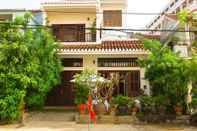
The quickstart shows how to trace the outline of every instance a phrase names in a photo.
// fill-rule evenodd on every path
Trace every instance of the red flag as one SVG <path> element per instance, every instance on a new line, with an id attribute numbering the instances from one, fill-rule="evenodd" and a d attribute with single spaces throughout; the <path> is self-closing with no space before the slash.
<path id="1" fill-rule="evenodd" d="M 96 124 L 96 115 L 94 111 L 92 111 L 94 110 L 90 111 L 90 118 L 93 123 Z"/>
<path id="2" fill-rule="evenodd" d="M 80 111 L 80 115 L 85 115 L 85 111 L 86 105 L 85 104 L 81 104 L 79 105 Z"/>
<path id="3" fill-rule="evenodd" d="M 92 104 L 92 97 L 90 96 L 88 96 L 88 110 L 90 118 L 91 121 L 95 123 L 93 124 L 96 124 L 96 115 L 93 109 Z"/>
<path id="4" fill-rule="evenodd" d="M 89 114 L 92 109 L 92 97 L 90 96 L 88 96 L 88 108 Z"/>

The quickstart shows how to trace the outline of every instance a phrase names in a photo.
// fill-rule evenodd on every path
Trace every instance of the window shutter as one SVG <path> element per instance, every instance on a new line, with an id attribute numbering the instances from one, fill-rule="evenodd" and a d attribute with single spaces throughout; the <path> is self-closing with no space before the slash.
<path id="1" fill-rule="evenodd" d="M 104 21 L 104 26 L 113 27 L 118 27 L 122 26 L 122 11 L 120 10 L 108 10 L 104 11 L 103 17 Z"/>

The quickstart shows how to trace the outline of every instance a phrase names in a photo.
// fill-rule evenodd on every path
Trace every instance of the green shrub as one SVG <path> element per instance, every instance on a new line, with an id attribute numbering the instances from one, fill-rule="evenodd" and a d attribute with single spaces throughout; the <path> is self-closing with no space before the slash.
<path id="1" fill-rule="evenodd" d="M 6 121 L 11 122 L 18 119 L 20 117 L 21 117 L 22 110 L 24 103 L 23 99 L 25 95 L 25 93 L 23 91 L 15 90 L 13 92 L 6 94 L 5 95 L 0 97 L 0 121 Z"/>
<path id="2" fill-rule="evenodd" d="M 0 24 L 0 104 L 0 119 L 3 120 L 10 121 L 15 120 L 20 117 L 21 101 L 25 100 L 27 107 L 43 106 L 45 96 L 51 88 L 58 83 L 60 73 L 62 68 L 61 63 L 56 51 L 58 45 L 55 42 L 50 30 L 47 28 L 39 26 L 33 29 L 28 27 L 28 23 L 32 18 L 30 13 L 26 13 L 23 17 L 16 17 L 16 19 L 8 24 Z"/>
<path id="3" fill-rule="evenodd" d="M 86 103 L 88 99 L 89 90 L 88 86 L 87 88 L 86 85 L 82 84 L 75 84 L 76 88 L 75 99 L 75 104 L 79 105 L 80 104 L 85 104 Z"/>
<path id="4" fill-rule="evenodd" d="M 45 96 L 43 96 L 43 95 L 36 92 L 31 92 L 29 95 L 28 93 L 25 99 L 26 103 L 25 103 L 27 108 L 30 110 L 38 110 L 42 109 L 45 102 Z"/>
<path id="5" fill-rule="evenodd" d="M 191 106 L 195 109 L 197 109 L 197 98 L 193 98 L 191 104 Z"/>
<path id="6" fill-rule="evenodd" d="M 123 106 L 128 105 L 129 101 L 132 99 L 126 96 L 119 95 L 115 97 L 114 97 L 112 101 L 113 101 L 113 104 L 115 104 L 119 106 Z"/>
<path id="7" fill-rule="evenodd" d="M 185 59 L 179 56 L 179 54 L 174 52 L 167 47 L 163 47 L 161 43 L 158 41 L 150 40 L 146 40 L 144 43 L 145 48 L 151 51 L 147 59 L 143 59 L 140 63 L 142 67 L 146 69 L 145 76 L 145 77 L 149 82 L 152 90 L 152 96 L 155 97 L 165 96 L 168 102 L 168 108 L 172 108 L 169 110 L 172 110 L 177 103 L 181 103 L 182 106 L 185 111 L 187 107 L 187 102 L 185 98 L 187 98 L 188 90 L 188 83 L 192 81 L 196 80 L 197 68 L 197 60 L 195 56 L 195 55 L 190 58 L 192 59 Z M 164 104 L 166 103 L 162 103 L 160 104 Z"/>

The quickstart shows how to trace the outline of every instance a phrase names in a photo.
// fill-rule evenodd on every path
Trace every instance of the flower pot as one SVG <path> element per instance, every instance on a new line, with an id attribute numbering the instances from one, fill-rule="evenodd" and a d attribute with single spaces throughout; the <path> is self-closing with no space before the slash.
<path id="1" fill-rule="evenodd" d="M 94 109 L 97 115 L 103 115 L 107 113 L 105 106 L 102 102 L 97 103 L 99 104 L 94 105 Z"/>
<path id="2" fill-rule="evenodd" d="M 132 115 L 135 115 L 138 111 L 139 109 L 136 107 L 134 107 L 130 110 L 132 111 Z"/>
<path id="3" fill-rule="evenodd" d="M 182 107 L 178 106 L 176 106 L 175 109 L 176 115 L 182 115 L 183 111 Z"/>
<path id="4" fill-rule="evenodd" d="M 116 115 L 128 115 L 129 113 L 128 114 L 129 110 L 129 109 L 127 105 L 118 105 L 116 111 Z"/>
<path id="5" fill-rule="evenodd" d="M 114 108 L 111 108 L 110 113 L 110 115 L 115 116 L 116 114 L 116 108 L 112 107 Z"/>

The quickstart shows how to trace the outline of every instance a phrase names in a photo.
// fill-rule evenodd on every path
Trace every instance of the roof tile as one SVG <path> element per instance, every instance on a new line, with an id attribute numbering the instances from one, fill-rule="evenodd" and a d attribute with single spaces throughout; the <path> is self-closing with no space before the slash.
<path id="1" fill-rule="evenodd" d="M 62 49 L 71 50 L 75 49 L 82 50 L 89 50 L 87 49 L 98 50 L 100 49 L 105 50 L 110 50 L 108 49 L 113 50 L 111 49 L 116 50 L 126 50 L 130 49 L 139 50 L 143 50 L 144 48 L 142 41 L 136 40 L 129 40 L 125 41 L 104 41 L 100 44 L 79 44 L 75 43 L 77 44 L 68 45 L 64 44 L 61 48 Z"/>

